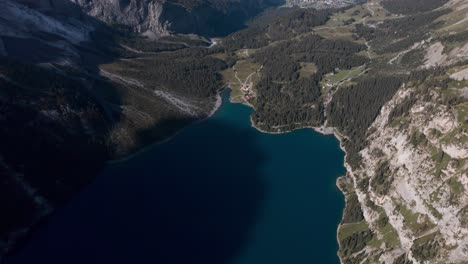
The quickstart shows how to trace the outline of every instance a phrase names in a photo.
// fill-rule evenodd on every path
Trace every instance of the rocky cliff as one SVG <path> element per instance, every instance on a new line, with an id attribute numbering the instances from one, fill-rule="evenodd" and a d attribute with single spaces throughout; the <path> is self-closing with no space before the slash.
<path id="1" fill-rule="evenodd" d="M 331 13 L 323 11 L 315 12 L 305 9 L 278 17 L 268 24 L 259 23 L 224 39 L 224 45 L 233 50 L 235 64 L 232 71 L 224 72 L 234 93 L 233 100 L 244 103 L 254 108 L 252 124 L 263 131 L 279 133 L 307 127 L 315 128 L 319 131 L 336 133 L 346 154 L 347 174 L 336 182 L 346 197 L 346 206 L 338 232 L 339 256 L 342 263 L 384 263 L 388 264 L 445 263 L 465 263 L 468 258 L 468 165 L 468 117 L 468 52 L 468 0 L 429 0 L 421 1 L 386 0 L 375 0 Z M 252 83 L 247 90 L 237 79 L 243 79 Z"/>
<path id="2" fill-rule="evenodd" d="M 184 1 L 180 0 L 115 0 L 111 1 L 93 0 L 73 0 L 73 2 L 81 6 L 86 13 L 110 24 L 129 26 L 134 31 L 141 33 L 145 33 L 151 36 L 157 36 L 166 35 L 170 33 L 198 34 L 208 36 L 221 36 L 241 28 L 247 20 L 267 7 L 279 4 L 282 0 L 258 0 L 254 1 L 246 0 L 222 0 L 224 1 L 210 0 Z"/>
<path id="3" fill-rule="evenodd" d="M 389 101 L 384 104 L 377 116 L 365 133 L 365 147 L 355 150 L 345 147 L 348 153 L 347 175 L 339 179 L 338 184 L 345 194 L 347 203 L 338 237 L 340 244 L 340 256 L 343 263 L 386 263 L 390 264 L 415 263 L 465 263 L 468 258 L 468 147 L 468 103 L 467 91 L 468 78 L 466 74 L 468 54 L 467 25 L 466 15 L 468 5 L 466 1 L 434 1 L 423 5 L 429 10 L 414 5 L 414 9 L 392 22 L 413 17 L 417 22 L 418 18 L 427 20 L 418 27 L 418 33 L 411 35 L 402 34 L 399 39 L 387 45 L 368 35 L 368 44 L 375 52 L 373 60 L 382 60 L 388 65 L 387 74 L 395 65 L 399 68 L 398 72 L 407 74 L 408 78 Z M 367 7 L 375 18 L 378 9 L 402 10 L 401 1 L 369 1 Z M 392 26 L 386 22 L 372 22 L 370 17 L 366 26 L 372 28 L 373 34 L 386 38 L 378 33 L 379 29 Z M 354 162 L 348 157 L 357 152 L 358 161 Z M 347 137 L 339 136 L 346 145 Z M 422 29 L 431 23 L 431 28 Z"/>
<path id="4" fill-rule="evenodd" d="M 229 36 L 210 48 L 205 38 L 184 34 L 195 33 L 205 36 L 219 36 L 238 29 L 245 20 L 276 1 L 212 0 L 116 0 L 112 1 L 96 0 L 2 0 L 0 6 L 0 170 L 0 255 L 10 250 L 32 227 L 83 187 L 100 169 L 106 160 L 124 156 L 151 142 L 163 139 L 194 120 L 206 117 L 215 106 L 217 93 L 224 82 L 238 83 L 239 76 L 252 80 L 252 93 L 239 99 L 255 108 L 252 120 L 257 127 L 274 132 L 283 132 L 298 128 L 322 126 L 334 130 L 347 154 L 346 165 L 348 173 L 337 182 L 346 195 L 346 207 L 338 234 L 341 262 L 346 263 L 463 263 L 468 258 L 467 187 L 468 39 L 467 0 L 428 0 L 424 1 L 376 0 L 336 12 L 299 9 L 278 12 L 260 19 L 250 27 Z M 233 91 L 241 95 L 240 86 Z"/>
<path id="5" fill-rule="evenodd" d="M 217 105 L 217 93 L 222 86 L 218 71 L 226 67 L 224 61 L 209 56 L 218 49 L 208 49 L 209 44 L 205 38 L 192 35 L 167 35 L 172 32 L 185 33 L 206 33 L 206 36 L 221 34 L 242 25 L 243 21 L 271 3 L 267 1 L 177 1 L 37 0 L 2 0 L 0 4 L 0 239 L 0 258 L 27 236 L 31 228 L 72 197 L 98 173 L 107 160 L 123 157 L 150 143 L 164 139 L 195 120 L 207 117 Z M 227 28 L 209 27 L 209 23 L 218 23 L 225 16 L 235 16 L 242 11 L 240 19 L 230 22 Z M 158 40 L 143 37 L 141 33 L 157 36 Z"/>

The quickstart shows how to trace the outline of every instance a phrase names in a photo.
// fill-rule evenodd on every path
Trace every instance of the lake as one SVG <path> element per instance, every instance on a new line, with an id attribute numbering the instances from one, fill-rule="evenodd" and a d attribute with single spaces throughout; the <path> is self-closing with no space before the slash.
<path id="1" fill-rule="evenodd" d="M 223 105 L 213 117 L 188 127 L 166 143 L 153 146 L 125 161 L 109 164 L 97 178 L 65 207 L 60 209 L 33 233 L 27 243 L 7 259 L 6 264 L 29 263 L 67 264 L 82 263 L 132 263 L 259 264 L 338 264 L 336 232 L 344 206 L 344 197 L 335 185 L 336 178 L 346 172 L 343 166 L 344 155 L 334 137 L 321 135 L 308 128 L 281 135 L 264 134 L 251 127 L 250 120 L 251 109 L 243 105 L 229 103 L 225 93 Z"/>

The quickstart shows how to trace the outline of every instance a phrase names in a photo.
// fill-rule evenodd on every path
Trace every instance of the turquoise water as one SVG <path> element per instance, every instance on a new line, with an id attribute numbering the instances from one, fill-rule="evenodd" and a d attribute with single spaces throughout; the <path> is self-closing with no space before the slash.
<path id="1" fill-rule="evenodd" d="M 97 179 L 67 206 L 60 210 L 35 232 L 23 248 L 10 257 L 6 263 L 180 263 L 219 264 L 223 263 L 242 264 L 329 264 L 339 263 L 337 255 L 336 229 L 344 206 L 343 196 L 335 185 L 336 178 L 344 173 L 343 162 L 344 155 L 335 138 L 318 134 L 308 129 L 280 135 L 273 135 L 261 133 L 251 127 L 249 117 L 252 110 L 242 105 L 224 102 L 217 114 L 208 120 L 191 126 L 166 143 L 154 146 L 124 162 L 109 165 Z"/>

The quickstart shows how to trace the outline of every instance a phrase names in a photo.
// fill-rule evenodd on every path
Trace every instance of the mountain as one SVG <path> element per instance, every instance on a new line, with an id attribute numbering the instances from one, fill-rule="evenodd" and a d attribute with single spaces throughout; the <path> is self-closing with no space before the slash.
<path id="1" fill-rule="evenodd" d="M 120 0 L 110 1 L 94 0 L 90 1 L 86 0 L 74 0 L 86 13 L 108 23 L 129 26 L 133 31 L 155 35 L 166 35 L 172 32 L 188 34 L 197 34 L 207 36 L 220 36 L 233 31 L 240 29 L 248 19 L 254 16 L 267 7 L 281 4 L 282 0 L 258 0 L 254 1 L 246 0 L 198 0 L 194 1 L 174 0 Z"/>
<path id="2" fill-rule="evenodd" d="M 122 158 L 153 142 L 163 140 L 191 122 L 208 117 L 218 103 L 217 93 L 223 85 L 219 71 L 227 66 L 225 62 L 207 55 L 217 52 L 216 48 L 208 49 L 210 42 L 206 37 L 217 36 L 243 26 L 246 20 L 275 2 L 262 0 L 254 1 L 120 1 L 94 0 L 90 1 L 48 0 L 0 0 L 0 215 L 0 257 L 14 248 L 18 241 L 26 237 L 30 228 L 40 222 L 56 208 L 66 202 L 94 177 L 108 160 Z M 235 17 L 232 21 L 219 22 L 224 17 Z M 206 26 L 216 22 L 219 28 Z"/>
<path id="3" fill-rule="evenodd" d="M 223 74 L 230 83 L 236 83 L 236 77 L 252 82 L 247 90 L 240 85 L 231 85 L 237 100 L 254 108 L 252 124 L 264 132 L 281 133 L 303 128 L 315 128 L 318 132 L 335 134 L 346 154 L 345 166 L 348 172 L 336 182 L 346 196 L 346 207 L 338 230 L 339 256 L 342 263 L 385 263 L 389 264 L 428 263 L 465 263 L 468 258 L 468 140 L 467 136 L 468 86 L 468 0 L 434 0 L 426 1 L 374 0 L 354 6 L 337 10 L 302 9 L 284 13 L 280 17 L 259 19 L 248 28 L 228 36 L 223 41 L 236 63 Z"/>
<path id="4" fill-rule="evenodd" d="M 254 126 L 263 131 L 279 133 L 307 127 L 336 135 L 346 153 L 347 173 L 336 182 L 346 196 L 346 207 L 338 230 L 339 254 L 342 263 L 462 263 L 468 259 L 468 209 L 467 125 L 468 5 L 467 0 L 375 0 L 344 7 L 349 1 L 319 1 L 340 9 L 281 8 L 259 15 L 245 26 L 245 22 L 267 7 L 282 3 L 274 1 L 217 0 L 112 0 L 2 0 L 0 5 L 0 178 L 0 248 L 3 253 L 9 252 L 33 227 L 74 195 L 98 173 L 106 161 L 125 157 L 151 143 L 163 140 L 192 122 L 208 117 L 219 103 L 218 93 L 227 83 L 236 97 L 232 99 L 255 108 L 251 118 Z M 247 86 L 233 85 L 243 78 Z"/>

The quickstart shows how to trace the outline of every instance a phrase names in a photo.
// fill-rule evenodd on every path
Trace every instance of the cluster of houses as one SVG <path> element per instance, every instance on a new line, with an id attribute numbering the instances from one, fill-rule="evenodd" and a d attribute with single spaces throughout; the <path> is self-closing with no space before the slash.
<path id="1" fill-rule="evenodd" d="M 253 87 L 253 83 L 252 82 L 248 82 L 243 84 L 240 90 L 244 93 L 243 98 L 247 101 L 251 100 L 251 99 L 255 98 L 256 95 L 252 88 Z"/>

